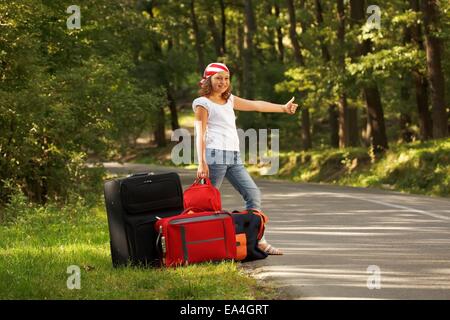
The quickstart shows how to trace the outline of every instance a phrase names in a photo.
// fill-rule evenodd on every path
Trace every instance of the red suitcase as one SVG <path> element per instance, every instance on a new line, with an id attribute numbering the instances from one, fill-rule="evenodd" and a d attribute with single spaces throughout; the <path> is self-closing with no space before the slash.
<path id="1" fill-rule="evenodd" d="M 161 256 L 162 264 L 166 266 L 173 266 L 210 261 L 218 261 L 236 258 L 236 239 L 234 223 L 231 214 L 223 211 L 218 211 L 214 212 L 202 212 L 187 214 L 183 214 L 176 216 L 161 219 L 156 222 L 155 227 L 158 234 L 157 245 L 161 251 Z"/>

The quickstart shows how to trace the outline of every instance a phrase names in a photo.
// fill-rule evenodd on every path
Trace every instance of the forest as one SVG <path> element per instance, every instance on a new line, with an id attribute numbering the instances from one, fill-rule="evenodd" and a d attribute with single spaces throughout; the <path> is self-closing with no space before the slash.
<path id="1" fill-rule="evenodd" d="M 294 95 L 299 106 L 296 116 L 237 112 L 238 128 L 280 129 L 280 150 L 288 152 L 325 152 L 357 148 L 374 159 L 383 159 L 389 150 L 397 148 L 411 149 L 422 143 L 431 145 L 438 155 L 428 152 L 423 161 L 431 167 L 431 175 L 439 174 L 440 180 L 432 177 L 430 183 L 450 183 L 449 135 L 450 97 L 450 2 L 435 0 L 366 1 L 362 0 L 266 0 L 123 0 L 119 1 L 93 0 L 67 1 L 37 0 L 0 2 L 0 203 L 7 204 L 13 194 L 20 192 L 33 202 L 64 201 L 76 194 L 85 196 L 93 185 L 100 186 L 105 172 L 85 166 L 89 158 L 98 162 L 121 158 L 136 148 L 136 140 L 144 135 L 150 137 L 154 149 L 170 146 L 170 132 L 180 128 L 181 116 L 192 114 L 191 104 L 198 94 L 198 82 L 206 65 L 215 61 L 223 62 L 230 68 L 233 93 L 246 99 L 285 103 Z M 445 195 L 450 189 L 444 186 L 438 194 Z M 419 175 L 411 184 L 425 178 Z M 421 170 L 422 161 L 415 170 Z"/>

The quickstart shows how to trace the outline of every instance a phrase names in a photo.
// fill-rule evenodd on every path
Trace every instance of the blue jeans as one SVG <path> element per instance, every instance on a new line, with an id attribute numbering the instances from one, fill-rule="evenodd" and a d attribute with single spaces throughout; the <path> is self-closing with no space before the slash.
<path id="1" fill-rule="evenodd" d="M 239 151 L 232 151 L 206 148 L 206 159 L 209 170 L 209 178 L 214 186 L 219 189 L 225 176 L 230 183 L 241 195 L 245 201 L 246 205 L 246 209 L 257 209 L 261 210 L 261 197 L 259 189 L 243 165 Z"/>

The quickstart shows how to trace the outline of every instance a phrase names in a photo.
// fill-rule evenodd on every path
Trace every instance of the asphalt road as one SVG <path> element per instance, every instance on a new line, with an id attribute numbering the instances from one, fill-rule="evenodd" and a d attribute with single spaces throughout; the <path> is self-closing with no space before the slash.
<path id="1" fill-rule="evenodd" d="M 286 252 L 284 256 L 270 256 L 266 259 L 242 264 L 257 279 L 268 280 L 282 291 L 287 299 L 450 299 L 450 199 L 407 195 L 399 193 L 363 188 L 354 188 L 314 184 L 307 184 L 255 179 L 262 192 L 262 208 L 270 219 L 266 231 L 268 241 Z M 105 167 L 111 172 L 120 173 L 152 171 L 156 173 L 160 172 L 177 171 L 182 179 L 183 188 L 188 187 L 193 181 L 196 171 L 143 165 L 106 163 Z M 238 192 L 225 180 L 221 188 L 223 208 L 227 210 L 243 209 L 244 203 Z"/>

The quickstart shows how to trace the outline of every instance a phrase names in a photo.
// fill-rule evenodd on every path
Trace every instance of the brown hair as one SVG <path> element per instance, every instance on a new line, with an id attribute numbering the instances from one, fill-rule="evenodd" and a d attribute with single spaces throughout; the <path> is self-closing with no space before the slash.
<path id="1" fill-rule="evenodd" d="M 199 90 L 198 93 L 201 96 L 208 96 L 211 94 L 212 90 L 212 86 L 211 77 L 208 77 Z M 222 92 L 222 98 L 226 100 L 230 97 L 231 93 L 232 86 L 231 85 L 231 79 L 229 85 L 227 89 L 223 94 Z"/>

